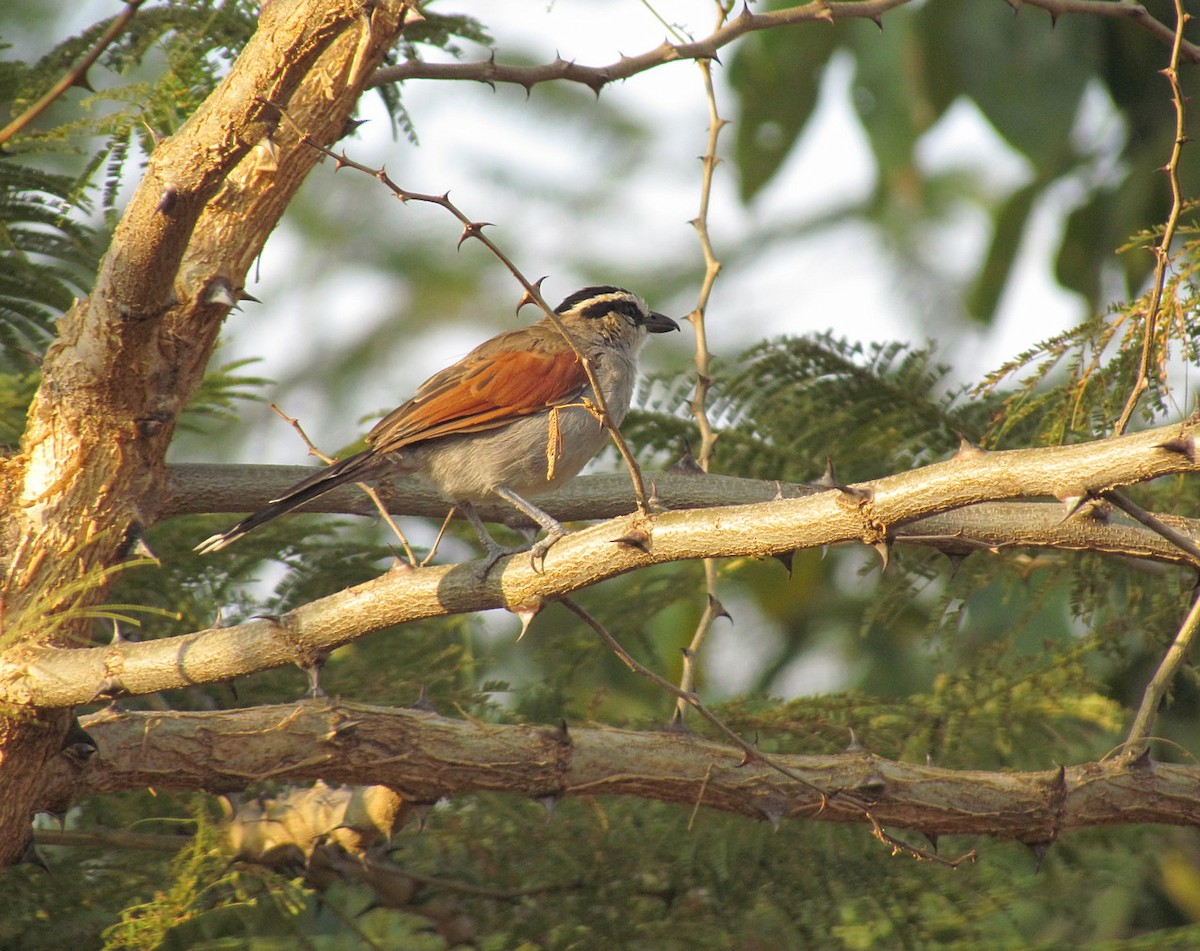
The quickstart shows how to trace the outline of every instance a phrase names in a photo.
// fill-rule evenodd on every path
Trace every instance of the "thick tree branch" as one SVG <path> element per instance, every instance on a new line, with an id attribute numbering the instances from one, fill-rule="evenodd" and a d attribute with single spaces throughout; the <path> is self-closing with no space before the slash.
<path id="1" fill-rule="evenodd" d="M 997 452 L 967 451 L 949 460 L 868 483 L 829 490 L 808 497 L 667 513 L 653 517 L 626 516 L 576 532 L 555 546 L 538 572 L 522 557 L 509 557 L 482 579 L 476 563 L 398 570 L 295 609 L 277 619 L 256 619 L 228 628 L 216 628 L 164 639 L 91 648 L 45 648 L 0 656 L 0 701 L 49 707 L 74 705 L 94 700 L 101 694 L 140 694 L 227 679 L 286 664 L 308 665 L 327 652 L 364 634 L 418 619 L 501 608 L 527 612 L 553 598 L 642 567 L 685 559 L 768 555 L 843 542 L 889 544 L 904 525 L 983 501 L 1046 496 L 1073 498 L 1164 475 L 1197 471 L 1193 436 L 1199 421 L 1195 417 L 1179 425 L 1077 445 Z M 645 541 L 639 545 L 624 544 L 633 532 Z"/>
<path id="2" fill-rule="evenodd" d="M 1086 510 L 1079 517 L 1065 518 L 1066 509 L 1058 502 L 986 502 L 911 522 L 895 530 L 895 541 L 933 548 L 949 555 L 965 555 L 976 551 L 1027 547 L 1096 552 L 1197 568 L 1197 560 L 1160 533 L 1101 507 Z M 307 466 L 179 464 L 168 467 L 166 489 L 159 499 L 158 516 L 206 513 L 240 513 L 261 508 L 313 471 Z M 662 471 L 644 473 L 647 483 L 653 486 L 657 503 L 668 510 L 678 510 L 758 503 L 813 495 L 826 489 L 813 485 Z M 632 513 L 636 506 L 625 476 L 604 474 L 578 477 L 562 488 L 539 498 L 539 505 L 561 522 L 613 518 Z M 401 476 L 385 483 L 381 494 L 392 515 L 443 518 L 449 505 L 430 486 L 417 478 Z M 374 516 L 374 503 L 360 490 L 347 486 L 329 492 L 304 507 L 301 511 Z M 521 515 L 502 502 L 482 502 L 475 506 L 485 520 L 517 526 L 524 525 Z M 1181 536 L 1200 546 L 1200 520 L 1158 513 L 1153 518 L 1172 527 Z"/>
<path id="3" fill-rule="evenodd" d="M 1107 761 L 1029 773 L 955 770 L 895 762 L 859 750 L 831 756 L 773 756 L 804 781 L 793 780 L 760 762 L 746 762 L 742 750 L 687 734 L 606 729 L 557 729 L 452 719 L 428 712 L 323 700 L 205 713 L 98 713 L 81 720 L 100 750 L 82 764 L 63 755 L 56 760 L 42 808 L 57 813 L 84 795 L 144 787 L 236 792 L 264 779 L 296 783 L 312 781 L 388 786 L 415 804 L 485 790 L 534 797 L 621 795 L 710 808 L 758 819 L 806 818 L 834 822 L 864 822 L 861 800 L 870 800 L 872 817 L 885 825 L 941 834 L 977 834 L 1048 844 L 1066 830 L 1099 825 L 1146 823 L 1200 825 L 1200 768 L 1145 762 L 1136 766 Z M 823 805 L 815 788 L 829 791 Z"/>

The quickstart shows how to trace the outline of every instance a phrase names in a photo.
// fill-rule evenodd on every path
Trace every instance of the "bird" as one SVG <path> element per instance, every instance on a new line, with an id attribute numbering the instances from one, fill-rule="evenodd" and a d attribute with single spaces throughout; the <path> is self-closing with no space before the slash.
<path id="1" fill-rule="evenodd" d="M 485 573 L 502 557 L 515 551 L 494 541 L 473 505 L 498 496 L 543 528 L 547 535 L 529 551 L 532 565 L 567 533 L 560 523 L 526 498 L 550 491 L 574 477 L 604 446 L 608 436 L 595 413 L 596 400 L 579 354 L 548 315 L 531 325 L 498 334 L 419 385 L 414 396 L 381 419 L 366 436 L 366 449 L 316 472 L 232 527 L 201 542 L 195 550 L 202 554 L 219 551 L 258 527 L 341 485 L 396 474 L 415 474 L 431 484 L 451 504 L 463 510 L 486 553 Z M 567 296 L 553 311 L 591 365 L 612 425 L 619 426 L 629 410 L 636 378 L 638 355 L 648 335 L 680 330 L 676 320 L 651 310 L 640 296 L 615 285 L 594 285 Z"/>

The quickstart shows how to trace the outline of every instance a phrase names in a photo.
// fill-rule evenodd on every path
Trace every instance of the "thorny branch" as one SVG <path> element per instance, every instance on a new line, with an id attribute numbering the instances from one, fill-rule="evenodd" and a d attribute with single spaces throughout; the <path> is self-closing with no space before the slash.
<path id="1" fill-rule="evenodd" d="M 92 702 L 98 695 L 139 694 L 190 684 L 218 681 L 303 660 L 355 640 L 367 633 L 417 619 L 542 603 L 624 573 L 667 562 L 708 557 L 758 557 L 842 542 L 875 544 L 911 523 L 986 501 L 1035 496 L 1071 497 L 1169 474 L 1200 471 L 1194 452 L 1195 418 L 1181 424 L 1084 444 L 991 452 L 977 451 L 860 485 L 839 487 L 797 498 L 780 498 L 754 504 L 665 512 L 653 516 L 653 546 L 627 545 L 620 532 L 632 533 L 645 519 L 632 514 L 573 533 L 555 547 L 541 572 L 510 557 L 482 584 L 470 563 L 390 573 L 295 608 L 280 618 L 262 618 L 172 637 L 93 648 L 49 648 L 12 657 L 0 654 L 0 699 L 50 708 Z"/>
<path id="2" fill-rule="evenodd" d="M 1141 353 L 1136 377 L 1127 401 L 1114 428 L 1114 434 L 1119 435 L 1125 431 L 1141 396 L 1149 388 L 1149 377 L 1155 352 L 1156 332 L 1162 309 L 1162 300 L 1170 258 L 1170 251 L 1184 203 L 1179 176 L 1179 164 L 1186 138 L 1185 101 L 1180 87 L 1178 74 L 1185 26 L 1191 18 L 1184 9 L 1183 0 L 1175 0 L 1176 21 L 1169 64 L 1162 72 L 1169 82 L 1175 113 L 1175 135 L 1170 156 L 1163 170 L 1167 173 L 1172 195 L 1172 205 L 1159 243 L 1153 250 L 1156 260 L 1151 292 L 1146 311 Z"/>
<path id="3" fill-rule="evenodd" d="M 483 230 L 492 223 L 471 219 L 450 200 L 448 193 L 438 195 L 410 192 L 398 185 L 382 167 L 376 169 L 353 160 L 343 151 L 339 153 L 323 145 L 303 130 L 297 129 L 300 144 L 308 146 L 334 160 L 338 169 L 348 167 L 374 178 L 387 188 L 402 202 L 415 201 L 437 205 L 452 214 L 463 226 L 458 246 L 468 239 L 478 240 L 495 256 L 523 287 L 525 293 L 517 309 L 530 302 L 538 306 L 568 342 L 578 357 L 590 384 L 597 415 L 622 458 L 630 474 L 639 510 L 644 516 L 649 514 L 649 504 L 639 466 L 618 428 L 612 421 L 593 365 L 581 349 L 578 342 L 539 293 L 541 280 L 531 282 L 511 259 Z M 282 117 L 291 121 L 284 109 L 275 103 L 264 103 L 279 112 Z"/>
<path id="4" fill-rule="evenodd" d="M 689 316 L 695 335 L 696 381 L 689 407 L 699 432 L 700 442 L 695 461 L 701 471 L 709 473 L 716 437 L 707 412 L 707 395 L 712 383 L 705 319 L 712 289 L 722 266 L 714 250 L 708 228 L 708 217 L 714 172 L 719 160 L 717 150 L 720 132 L 727 123 L 720 115 L 717 103 L 710 60 L 697 60 L 705 91 L 709 114 L 707 148 L 703 157 L 699 212 L 692 223 L 697 232 L 706 268 L 695 309 Z M 703 561 L 707 599 L 691 641 L 683 651 L 680 689 L 685 695 L 693 690 L 700 651 L 714 620 L 727 615 L 718 596 L 716 560 L 710 558 Z M 674 719 L 682 723 L 688 705 L 681 696 L 676 703 Z M 718 28 L 726 21 L 731 7 L 718 3 Z"/>
<path id="5" fill-rule="evenodd" d="M 516 66 L 500 64 L 493 58 L 469 63 L 428 63 L 416 60 L 379 69 L 366 85 L 377 86 L 413 79 L 466 80 L 489 84 L 504 83 L 519 85 L 529 91 L 537 84 L 560 80 L 582 84 L 598 93 L 608 84 L 631 77 L 667 63 L 685 60 L 713 60 L 721 49 L 747 33 L 809 22 L 868 19 L 880 24 L 885 13 L 907 4 L 910 0 L 863 0 L 859 2 L 826 3 L 819 0 L 796 7 L 753 14 L 747 5 L 741 14 L 701 40 L 675 44 L 668 42 L 637 56 L 626 56 L 607 66 L 584 66 L 559 58 L 539 66 Z M 1006 0 L 1012 7 L 1023 5 L 1043 9 L 1055 20 L 1068 14 L 1131 20 L 1167 46 L 1175 44 L 1177 31 L 1154 18 L 1138 0 Z M 1191 64 L 1200 63 L 1200 46 L 1185 40 L 1179 43 L 1179 58 Z"/>
<path id="6" fill-rule="evenodd" d="M 1141 560 L 1146 570 L 1157 570 L 1154 563 L 1200 569 L 1200 560 L 1154 531 L 1101 506 L 1085 506 L 1065 521 L 1061 502 L 1031 501 L 979 503 L 907 523 L 895 530 L 895 542 L 919 545 L 954 556 L 1016 548 L 1086 551 Z M 260 508 L 313 472 L 309 466 L 187 463 L 168 465 L 153 521 L 184 514 L 238 513 Z M 716 475 L 700 476 L 677 471 L 652 471 L 644 474 L 655 486 L 659 506 L 668 511 L 750 504 L 815 495 L 826 487 Z M 581 475 L 559 489 L 538 498 L 541 507 L 559 521 L 593 521 L 627 515 L 636 508 L 624 473 Z M 395 476 L 386 497 L 392 513 L 440 519 L 445 513 L 445 502 L 432 487 L 413 476 Z M 307 512 L 370 515 L 374 512 L 354 487 L 343 485 L 305 507 Z M 1159 512 L 1151 517 L 1200 546 L 1200 520 Z M 521 524 L 515 511 L 498 501 L 479 504 L 481 517 L 515 527 Z"/>
<path id="7" fill-rule="evenodd" d="M 1063 15 L 1079 15 L 1131 20 L 1165 46 L 1172 47 L 1178 42 L 1181 59 L 1191 64 L 1200 63 L 1200 46 L 1192 42 L 1179 40 L 1178 24 L 1173 28 L 1155 18 L 1139 0 L 1005 0 L 1017 9 L 1022 4 L 1039 8 L 1046 11 L 1055 23 Z"/>
<path id="8" fill-rule="evenodd" d="M 1105 825 L 1155 822 L 1194 826 L 1200 797 L 1200 768 L 1163 763 L 1131 764 L 1112 759 L 1035 772 L 959 770 L 889 760 L 860 748 L 821 755 L 771 754 L 778 762 L 807 781 L 802 785 L 724 742 L 687 733 L 505 724 L 439 716 L 436 712 L 312 698 L 292 703 L 203 712 L 130 712 L 111 709 L 82 717 L 80 723 L 101 749 L 80 766 L 62 755 L 51 762 L 40 809 L 57 812 L 82 796 L 133 788 L 188 788 L 217 792 L 246 789 L 267 772 L 283 783 L 385 784 L 415 805 L 487 790 L 535 798 L 629 795 L 693 808 L 703 790 L 703 807 L 774 823 L 796 818 L 845 824 L 871 821 L 843 795 L 828 797 L 822 811 L 813 784 L 848 790 L 868 801 L 877 822 L 930 835 L 977 834 L 1045 845 L 1066 830 Z"/>

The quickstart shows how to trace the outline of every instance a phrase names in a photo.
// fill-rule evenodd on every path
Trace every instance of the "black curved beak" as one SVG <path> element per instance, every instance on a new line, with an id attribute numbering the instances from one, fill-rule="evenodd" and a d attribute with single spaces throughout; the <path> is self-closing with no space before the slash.
<path id="1" fill-rule="evenodd" d="M 663 333 L 671 331 L 678 331 L 680 328 L 677 322 L 671 318 L 656 312 L 651 312 L 645 322 L 645 326 L 650 333 Z"/>

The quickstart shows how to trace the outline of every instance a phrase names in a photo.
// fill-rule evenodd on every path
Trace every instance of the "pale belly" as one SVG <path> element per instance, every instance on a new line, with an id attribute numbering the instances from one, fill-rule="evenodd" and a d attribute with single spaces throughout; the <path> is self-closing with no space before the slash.
<path id="1" fill-rule="evenodd" d="M 552 490 L 576 475 L 608 442 L 608 436 L 598 420 L 582 407 L 568 407 L 558 411 L 553 423 L 549 412 L 529 417 L 491 433 L 485 432 L 459 437 L 446 437 L 424 447 L 416 472 L 436 487 L 451 501 L 479 501 L 490 497 L 495 486 L 506 486 L 520 495 L 534 495 Z"/>

